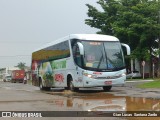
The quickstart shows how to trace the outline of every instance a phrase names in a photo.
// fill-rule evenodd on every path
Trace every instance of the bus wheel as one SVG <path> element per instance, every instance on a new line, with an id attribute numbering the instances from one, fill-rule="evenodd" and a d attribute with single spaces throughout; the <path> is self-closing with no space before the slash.
<path id="1" fill-rule="evenodd" d="M 69 88 L 67 87 L 64 88 L 65 90 L 69 90 Z"/>
<path id="2" fill-rule="evenodd" d="M 75 91 L 75 92 L 79 91 L 79 88 L 75 87 L 74 88 L 73 81 L 71 79 L 69 87 L 71 91 Z"/>
<path id="3" fill-rule="evenodd" d="M 40 78 L 39 83 L 40 90 L 44 90 L 44 88 L 42 84 L 42 80 Z"/>
<path id="4" fill-rule="evenodd" d="M 49 91 L 50 89 L 50 87 L 43 87 L 42 80 L 40 78 L 39 84 L 40 90 L 44 90 Z"/>
<path id="5" fill-rule="evenodd" d="M 103 90 L 106 91 L 110 91 L 112 87 L 113 86 L 103 86 Z"/>

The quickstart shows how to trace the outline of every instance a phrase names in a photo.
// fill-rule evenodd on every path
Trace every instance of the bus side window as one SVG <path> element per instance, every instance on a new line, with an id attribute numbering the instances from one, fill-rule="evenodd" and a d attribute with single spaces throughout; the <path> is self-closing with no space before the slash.
<path id="1" fill-rule="evenodd" d="M 82 66 L 81 56 L 80 53 L 79 48 L 77 44 L 76 43 L 73 47 L 73 55 L 75 62 L 78 66 Z"/>

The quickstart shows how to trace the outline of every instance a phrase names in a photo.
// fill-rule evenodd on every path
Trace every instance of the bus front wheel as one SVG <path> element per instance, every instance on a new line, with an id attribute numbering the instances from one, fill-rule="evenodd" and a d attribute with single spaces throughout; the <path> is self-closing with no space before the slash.
<path id="1" fill-rule="evenodd" d="M 106 91 L 110 91 L 112 87 L 113 86 L 103 86 L 103 90 Z"/>
<path id="2" fill-rule="evenodd" d="M 69 87 L 71 91 L 76 91 L 74 92 L 79 91 L 79 88 L 75 87 L 74 88 L 73 81 L 74 80 L 71 80 L 69 86 Z"/>

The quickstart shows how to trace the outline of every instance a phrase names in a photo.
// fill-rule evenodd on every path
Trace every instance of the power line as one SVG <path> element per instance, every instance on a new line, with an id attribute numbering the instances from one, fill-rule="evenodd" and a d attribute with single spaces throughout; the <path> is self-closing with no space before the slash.
<path id="1" fill-rule="evenodd" d="M 9 56 L 0 56 L 1 57 L 31 57 L 31 55 L 11 55 L 13 56 L 7 55 Z"/>

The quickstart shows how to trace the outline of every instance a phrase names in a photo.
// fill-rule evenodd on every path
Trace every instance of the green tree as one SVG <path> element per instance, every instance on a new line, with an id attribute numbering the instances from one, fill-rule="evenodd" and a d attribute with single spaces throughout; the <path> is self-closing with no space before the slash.
<path id="1" fill-rule="evenodd" d="M 27 63 L 20 62 L 20 63 L 17 64 L 19 65 L 15 66 L 22 70 L 24 70 L 26 66 L 25 64 Z"/>
<path id="2" fill-rule="evenodd" d="M 117 36 L 120 40 L 122 42 L 129 44 L 131 48 L 132 52 L 131 58 L 137 58 L 140 60 L 146 60 L 151 61 L 151 57 L 153 52 L 153 49 L 158 48 L 157 43 L 155 40 L 157 39 L 160 33 L 160 25 L 158 22 L 158 12 L 160 8 L 159 0 L 107 0 L 99 0 L 97 3 L 102 7 L 103 11 L 99 11 L 94 7 L 88 4 L 87 5 L 88 9 L 88 13 L 87 13 L 90 18 L 85 20 L 85 23 L 90 26 L 93 27 L 100 29 L 101 30 L 97 33 L 113 35 Z"/>

